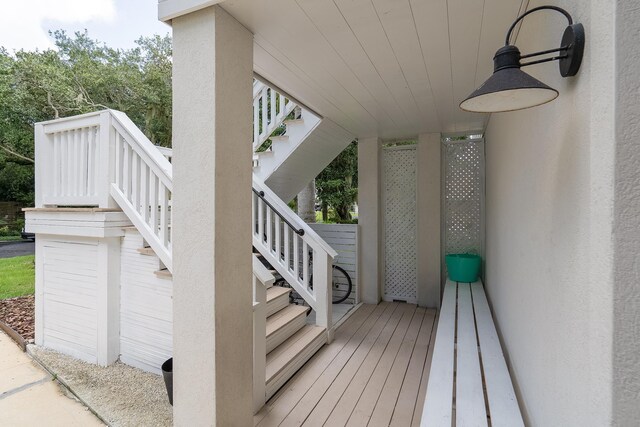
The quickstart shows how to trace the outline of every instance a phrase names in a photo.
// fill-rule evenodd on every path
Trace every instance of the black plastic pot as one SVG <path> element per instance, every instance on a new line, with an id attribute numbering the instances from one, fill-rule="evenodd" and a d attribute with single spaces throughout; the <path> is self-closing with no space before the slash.
<path id="1" fill-rule="evenodd" d="M 167 391 L 169 402 L 173 406 L 173 370 L 172 366 L 173 358 L 170 358 L 163 363 L 161 367 L 162 372 L 165 384 Z"/>

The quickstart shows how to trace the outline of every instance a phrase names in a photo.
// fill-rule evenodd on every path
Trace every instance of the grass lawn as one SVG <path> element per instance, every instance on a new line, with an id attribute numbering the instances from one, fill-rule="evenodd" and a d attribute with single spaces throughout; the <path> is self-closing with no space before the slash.
<path id="1" fill-rule="evenodd" d="M 0 300 L 13 297 L 32 294 L 34 293 L 35 270 L 34 265 L 34 255 L 21 256 L 10 258 L 0 259 Z"/>
<path id="2" fill-rule="evenodd" d="M 21 236 L 0 236 L 0 242 L 9 241 L 18 241 L 22 240 Z"/>

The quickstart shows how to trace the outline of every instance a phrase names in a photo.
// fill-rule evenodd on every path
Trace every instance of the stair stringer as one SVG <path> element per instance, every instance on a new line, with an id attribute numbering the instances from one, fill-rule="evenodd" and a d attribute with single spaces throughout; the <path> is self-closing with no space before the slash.
<path id="1" fill-rule="evenodd" d="M 287 152 L 286 158 L 282 158 L 276 154 L 278 162 L 271 165 L 273 169 L 264 181 L 269 188 L 285 202 L 292 200 L 312 180 L 355 139 L 355 136 L 327 118 L 323 118 L 306 136 Z M 298 123 L 287 123 L 288 133 L 290 128 L 303 125 Z M 307 120 L 305 115 L 303 113 L 303 121 Z M 290 137 L 288 143 L 292 143 Z"/>

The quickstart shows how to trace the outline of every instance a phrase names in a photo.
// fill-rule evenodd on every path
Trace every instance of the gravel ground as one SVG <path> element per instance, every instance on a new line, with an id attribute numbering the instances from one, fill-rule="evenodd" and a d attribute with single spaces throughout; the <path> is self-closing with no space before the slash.
<path id="1" fill-rule="evenodd" d="M 162 377 L 131 367 L 120 362 L 107 367 L 102 367 L 84 362 L 42 347 L 30 345 L 29 350 L 65 383 L 93 410 L 102 418 L 114 427 L 127 426 L 172 426 L 172 408 L 168 402 L 166 391 Z"/>
<path id="2" fill-rule="evenodd" d="M 34 295 L 18 297 L 2 300 L 0 300 L 0 319 L 28 341 L 34 339 Z"/>

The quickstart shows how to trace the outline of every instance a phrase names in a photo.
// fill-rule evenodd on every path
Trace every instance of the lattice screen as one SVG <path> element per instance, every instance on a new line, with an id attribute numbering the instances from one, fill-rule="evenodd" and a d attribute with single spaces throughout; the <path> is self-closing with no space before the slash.
<path id="1" fill-rule="evenodd" d="M 481 138 L 475 140 L 453 141 L 445 141 L 443 149 L 443 166 L 445 176 L 443 198 L 444 230 L 444 254 L 455 253 L 471 253 L 483 255 L 484 229 L 483 225 L 484 193 L 484 142 Z"/>
<path id="2" fill-rule="evenodd" d="M 416 148 L 412 147 L 392 147 L 384 149 L 384 204 L 385 256 L 385 277 L 384 300 L 403 300 L 409 302 L 416 302 L 417 296 L 417 237 L 416 172 Z"/>

